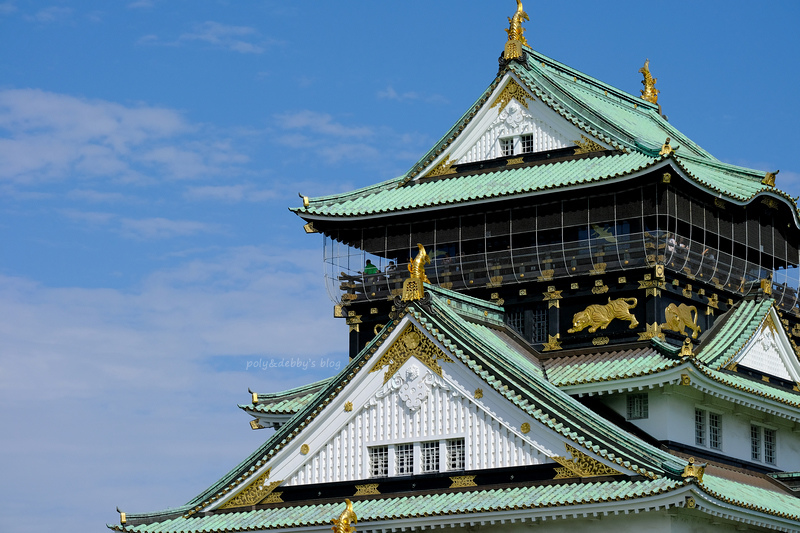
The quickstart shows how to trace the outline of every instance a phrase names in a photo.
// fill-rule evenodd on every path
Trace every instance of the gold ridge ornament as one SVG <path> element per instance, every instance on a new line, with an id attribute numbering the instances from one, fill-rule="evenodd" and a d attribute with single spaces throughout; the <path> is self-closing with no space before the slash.
<path id="1" fill-rule="evenodd" d="M 403 286 L 402 301 L 420 300 L 425 296 L 423 283 L 431 283 L 425 272 L 425 265 L 431 263 L 430 258 L 422 244 L 418 242 L 418 255 L 409 263 L 408 268 L 411 274 L 409 278 L 405 280 Z"/>
<path id="2" fill-rule="evenodd" d="M 633 329 L 639 324 L 635 317 L 629 310 L 636 307 L 637 303 L 637 298 L 621 298 L 613 300 L 609 299 L 608 304 L 602 305 L 597 304 L 589 305 L 586 309 L 575 314 L 573 318 L 573 327 L 568 330 L 569 334 L 579 332 L 588 327 L 590 333 L 594 333 L 599 329 L 604 329 L 609 325 L 612 320 L 617 319 L 631 322 L 628 329 Z"/>
<path id="3" fill-rule="evenodd" d="M 510 27 L 505 30 L 508 35 L 508 40 L 506 43 L 503 57 L 507 60 L 522 57 L 522 46 L 528 46 L 527 41 L 523 34 L 525 30 L 522 26 L 522 22 L 530 20 L 528 15 L 523 9 L 521 0 L 517 0 L 517 10 L 513 16 L 508 18 Z"/>
<path id="4" fill-rule="evenodd" d="M 352 502 L 348 499 L 346 499 L 346 508 L 337 519 L 332 519 L 333 526 L 331 529 L 336 533 L 355 533 L 356 529 L 352 524 L 357 523 L 357 517 L 353 509 Z"/>
<path id="5" fill-rule="evenodd" d="M 645 89 L 641 91 L 642 95 L 641 98 L 654 104 L 658 104 L 658 95 L 660 91 L 654 87 L 657 82 L 657 78 L 652 77 L 649 68 L 649 58 L 645 62 L 643 67 L 639 69 L 639 73 L 643 74 L 644 78 L 641 83 L 644 85 Z"/>

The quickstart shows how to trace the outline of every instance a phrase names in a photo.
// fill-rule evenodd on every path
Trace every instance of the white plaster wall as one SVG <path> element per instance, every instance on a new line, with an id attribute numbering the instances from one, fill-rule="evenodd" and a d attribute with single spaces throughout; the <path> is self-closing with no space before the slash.
<path id="1" fill-rule="evenodd" d="M 793 425 L 785 421 L 755 410 L 735 405 L 731 402 L 705 396 L 694 388 L 676 386 L 649 390 L 649 415 L 647 419 L 629 421 L 658 440 L 669 440 L 691 446 L 701 448 L 695 444 L 695 424 L 694 417 L 696 408 L 717 413 L 722 415 L 722 449 L 718 450 L 704 447 L 713 453 L 720 453 L 742 461 L 759 463 L 751 459 L 750 425 L 754 423 L 777 430 L 777 465 L 760 464 L 785 471 L 800 471 L 800 432 L 793 431 Z M 603 402 L 623 417 L 627 416 L 627 393 L 620 393 L 603 397 Z"/>

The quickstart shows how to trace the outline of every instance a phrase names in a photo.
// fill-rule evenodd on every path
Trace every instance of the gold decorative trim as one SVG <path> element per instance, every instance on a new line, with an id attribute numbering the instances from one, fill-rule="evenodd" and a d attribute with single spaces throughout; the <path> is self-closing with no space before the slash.
<path id="1" fill-rule="evenodd" d="M 691 298 L 692 296 L 692 286 L 691 284 L 687 284 L 685 288 L 683 289 L 682 293 L 685 298 Z"/>
<path id="2" fill-rule="evenodd" d="M 565 444 L 566 450 L 572 456 L 571 460 L 564 457 L 556 456 L 551 458 L 562 466 L 562 468 L 556 468 L 556 475 L 553 479 L 560 479 L 578 477 L 583 478 L 616 475 L 621 475 L 621 472 L 611 467 L 605 465 L 597 460 L 578 450 L 569 444 Z"/>
<path id="3" fill-rule="evenodd" d="M 298 193 L 298 196 L 302 199 L 303 207 L 305 208 L 309 207 L 309 197 L 302 195 L 302 193 Z"/>
<path id="4" fill-rule="evenodd" d="M 669 184 L 671 181 L 671 174 L 667 172 L 664 172 L 662 176 L 662 183 L 667 184 Z"/>
<path id="5" fill-rule="evenodd" d="M 722 199 L 718 197 L 714 199 L 714 202 L 715 206 L 721 209 L 725 209 L 726 207 L 726 202 Z"/>
<path id="6" fill-rule="evenodd" d="M 419 300 L 424 297 L 424 283 L 431 283 L 425 272 L 425 265 L 430 264 L 431 260 L 423 244 L 418 242 L 418 252 L 414 259 L 409 262 L 408 267 L 410 275 L 403 283 L 402 301 L 408 301 Z"/>
<path id="7" fill-rule="evenodd" d="M 570 286 L 571 290 L 575 290 L 579 289 L 579 284 L 576 282 L 572 282 Z"/>
<path id="8" fill-rule="evenodd" d="M 519 296 L 527 296 L 527 290 L 525 289 L 520 289 L 519 292 Z"/>
<path id="9" fill-rule="evenodd" d="M 309 445 L 307 444 L 303 444 L 300 449 L 300 453 L 304 455 L 306 455 L 309 453 L 310 449 Z"/>
<path id="10" fill-rule="evenodd" d="M 528 108 L 528 104 L 527 99 L 530 98 L 532 99 L 524 89 L 512 79 L 509 79 L 509 81 L 489 108 L 493 108 L 499 104 L 498 114 L 502 113 L 505 108 L 512 99 L 515 99 L 519 102 L 526 108 Z"/>
<path id="11" fill-rule="evenodd" d="M 344 411 L 347 412 L 352 412 L 353 410 L 353 404 L 351 401 L 347 401 L 344 406 Z"/>
<path id="12" fill-rule="evenodd" d="M 555 336 L 549 335 L 549 341 L 543 344 L 543 352 L 562 350 L 560 339 L 558 334 Z"/>
<path id="13" fill-rule="evenodd" d="M 507 166 L 521 164 L 525 163 L 524 162 L 524 157 L 519 157 L 515 158 L 509 159 L 507 161 Z"/>
<path id="14" fill-rule="evenodd" d="M 530 432 L 531 428 L 530 424 L 526 422 L 520 426 L 521 433 L 526 434 Z"/>
<path id="15" fill-rule="evenodd" d="M 680 384 L 683 386 L 687 386 L 691 385 L 691 379 L 689 375 L 687 374 L 681 374 Z"/>
<path id="16" fill-rule="evenodd" d="M 694 497 L 688 496 L 690 497 L 686 497 L 685 504 L 687 508 L 692 509 L 696 508 L 696 501 Z"/>
<path id="17" fill-rule="evenodd" d="M 581 133 L 581 140 L 573 140 L 572 142 L 578 146 L 574 150 L 574 155 L 583 154 L 606 150 L 606 148 Z"/>
<path id="18" fill-rule="evenodd" d="M 609 291 L 609 287 L 607 285 L 603 284 L 602 280 L 596 280 L 595 285 L 592 289 L 592 293 L 597 295 L 606 293 Z"/>
<path id="19" fill-rule="evenodd" d="M 280 503 L 284 503 L 281 497 L 282 492 L 273 492 L 260 502 L 261 504 Z"/>
<path id="20" fill-rule="evenodd" d="M 455 488 L 470 487 L 477 486 L 475 479 L 476 475 L 466 475 L 462 476 L 451 476 L 450 478 L 452 482 L 449 488 Z"/>
<path id="21" fill-rule="evenodd" d="M 457 161 L 450 156 L 446 156 L 437 166 L 435 166 L 432 170 L 426 174 L 426 177 L 435 177 L 449 175 L 454 174 L 458 171 L 452 167 Z"/>
<path id="22" fill-rule="evenodd" d="M 702 483 L 703 480 L 704 470 L 707 464 L 699 464 L 695 465 L 695 461 L 694 457 L 690 457 L 688 463 L 685 467 L 681 477 L 686 478 L 695 478 L 698 482 Z"/>
<path id="23" fill-rule="evenodd" d="M 673 147 L 670 144 L 671 140 L 670 137 L 667 137 L 664 144 L 663 144 L 659 153 L 659 156 L 666 156 L 671 154 L 675 152 L 680 148 L 679 146 Z"/>
<path id="24" fill-rule="evenodd" d="M 455 362 L 412 324 L 410 325 L 384 353 L 372 367 L 369 372 L 378 372 L 385 366 L 389 367 L 384 375 L 384 383 L 388 382 L 391 378 L 409 358 L 415 357 L 435 373 L 441 377 L 442 370 L 438 362 L 439 360 L 449 363 Z"/>
<path id="25" fill-rule="evenodd" d="M 313 222 L 309 222 L 303 226 L 305 233 L 308 234 L 321 233 L 313 226 Z"/>
<path id="26" fill-rule="evenodd" d="M 592 344 L 596 346 L 600 346 L 607 345 L 610 341 L 609 337 L 597 337 L 592 340 Z"/>
<path id="27" fill-rule="evenodd" d="M 249 422 L 251 429 L 254 430 L 265 429 L 265 426 L 261 425 L 258 419 L 254 419 Z"/>
<path id="28" fill-rule="evenodd" d="M 642 341 L 649 340 L 654 338 L 658 338 L 663 340 L 665 337 L 661 330 L 661 326 L 657 323 L 651 324 L 646 324 L 646 331 L 639 334 L 638 340 Z"/>
<path id="29" fill-rule="evenodd" d="M 539 281 L 550 281 L 553 279 L 555 271 L 554 269 L 548 269 L 546 270 L 541 270 L 541 276 L 537 277 Z"/>
<path id="30" fill-rule="evenodd" d="M 621 284 L 626 284 L 627 282 L 627 278 L 625 277 L 618 277 L 618 283 Z"/>
<path id="31" fill-rule="evenodd" d="M 379 484 L 374 484 L 354 485 L 357 491 L 353 496 L 370 495 L 376 495 L 381 493 L 378 490 Z"/>
<path id="32" fill-rule="evenodd" d="M 775 199 L 771 198 L 763 198 L 760 202 L 770 209 L 777 209 L 778 205 L 778 203 Z"/>
<path id="33" fill-rule="evenodd" d="M 563 298 L 562 293 L 564 291 L 558 290 L 558 291 L 553 287 L 548 287 L 548 292 L 543 293 L 543 301 L 548 301 L 548 309 L 553 307 L 560 308 L 559 300 Z"/>
<path id="34" fill-rule="evenodd" d="M 652 296 L 656 297 L 661 295 L 661 291 L 665 286 L 665 282 L 657 279 L 648 279 L 651 277 L 648 273 L 643 280 L 638 281 L 639 284 L 638 289 L 644 289 L 646 292 L 646 297 Z"/>
<path id="35" fill-rule="evenodd" d="M 482 399 L 484 394 L 482 389 L 480 388 L 476 388 L 474 392 L 474 398 L 476 399 Z"/>
<path id="36" fill-rule="evenodd" d="M 603 262 L 594 265 L 594 268 L 588 273 L 591 275 L 601 275 L 605 274 L 607 266 L 607 263 Z"/>
<path id="37" fill-rule="evenodd" d="M 777 170 L 774 172 L 767 172 L 761 183 L 770 187 L 775 187 L 775 181 L 776 177 L 780 171 L 781 170 Z"/>
<path id="38" fill-rule="evenodd" d="M 282 480 L 267 483 L 271 469 L 267 469 L 266 471 L 249 484 L 235 497 L 219 508 L 224 509 L 255 505 L 266 497 L 278 486 L 282 483 Z"/>
<path id="39" fill-rule="evenodd" d="M 680 355 L 682 357 L 692 357 L 694 356 L 692 343 L 690 338 L 686 337 L 683 344 L 681 348 Z"/>

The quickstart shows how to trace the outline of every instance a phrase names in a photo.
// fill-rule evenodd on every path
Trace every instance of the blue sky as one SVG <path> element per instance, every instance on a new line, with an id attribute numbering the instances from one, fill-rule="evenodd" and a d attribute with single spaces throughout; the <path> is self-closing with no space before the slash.
<path id="1" fill-rule="evenodd" d="M 322 282 L 321 239 L 303 234 L 302 222 L 286 209 L 299 204 L 298 191 L 311 197 L 350 189 L 402 174 L 493 81 L 514 1 L 286 2 L 254 0 L 0 1 L 0 421 L 5 429 L 0 444 L 0 531 L 103 531 L 105 522 L 116 522 L 115 505 L 133 513 L 180 505 L 204 489 L 269 436 L 268 430 L 252 431 L 236 404 L 248 401 L 247 387 L 266 392 L 306 383 L 332 373 L 321 365 L 346 361 L 346 326 L 335 319 Z M 641 88 L 638 70 L 648 57 L 664 111 L 675 126 L 723 161 L 765 170 L 781 169 L 777 186 L 800 195 L 795 128 L 800 121 L 797 103 L 800 3 L 729 1 L 601 4 L 579 1 L 570 4 L 527 1 L 527 39 L 536 50 L 636 95 Z M 307 361 L 308 368 L 260 369 L 250 361 Z"/>

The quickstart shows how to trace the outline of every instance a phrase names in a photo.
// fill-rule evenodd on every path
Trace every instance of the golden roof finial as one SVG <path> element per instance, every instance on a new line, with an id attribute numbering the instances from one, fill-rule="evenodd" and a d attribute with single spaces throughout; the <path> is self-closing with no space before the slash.
<path id="1" fill-rule="evenodd" d="M 690 457 L 688 463 L 685 467 L 681 477 L 686 478 L 695 478 L 698 482 L 702 483 L 703 480 L 704 470 L 707 465 L 706 463 L 702 464 L 695 464 L 695 460 L 694 457 Z"/>
<path id="2" fill-rule="evenodd" d="M 643 67 L 639 69 L 639 73 L 643 74 L 644 78 L 641 83 L 645 86 L 645 89 L 641 91 L 642 95 L 641 98 L 654 104 L 658 104 L 658 95 L 660 91 L 654 87 L 658 79 L 652 77 L 649 68 L 649 59 L 646 59 Z"/>
<path id="3" fill-rule="evenodd" d="M 659 156 L 669 155 L 674 152 L 680 148 L 679 146 L 673 147 L 670 144 L 671 140 L 670 137 L 667 137 L 659 153 Z"/>
<path id="4" fill-rule="evenodd" d="M 775 172 L 768 172 L 766 173 L 764 178 L 761 183 L 768 186 L 773 187 L 775 187 L 775 181 L 776 177 L 780 171 L 776 170 Z"/>
<path id="5" fill-rule="evenodd" d="M 425 265 L 431 263 L 430 258 L 422 244 L 418 242 L 418 253 L 414 259 L 409 262 L 408 268 L 411 274 L 409 278 L 405 280 L 403 286 L 402 301 L 419 300 L 425 296 L 423 285 L 425 283 L 431 283 L 425 272 Z"/>
<path id="6" fill-rule="evenodd" d="M 357 522 L 357 517 L 353 509 L 352 502 L 348 499 L 346 499 L 346 508 L 340 515 L 338 519 L 332 519 L 333 526 L 331 529 L 336 533 L 355 533 L 356 529 L 352 524 Z"/>
<path id="7" fill-rule="evenodd" d="M 522 21 L 529 21 L 529 16 L 523 9 L 521 0 L 517 0 L 517 10 L 513 16 L 508 18 L 510 27 L 505 30 L 509 36 L 505 46 L 504 59 L 508 60 L 518 58 L 522 56 L 522 46 L 528 46 L 527 41 L 523 34 L 525 30 L 522 26 Z"/>

